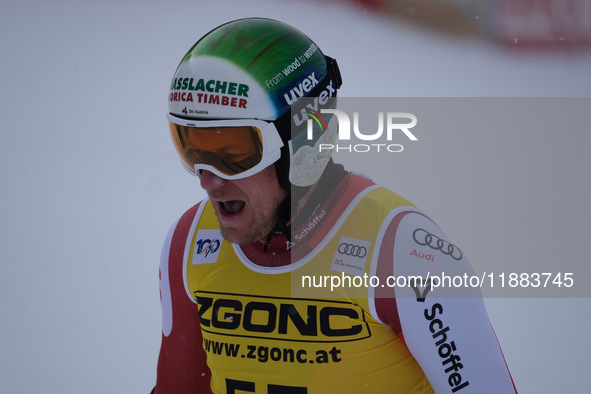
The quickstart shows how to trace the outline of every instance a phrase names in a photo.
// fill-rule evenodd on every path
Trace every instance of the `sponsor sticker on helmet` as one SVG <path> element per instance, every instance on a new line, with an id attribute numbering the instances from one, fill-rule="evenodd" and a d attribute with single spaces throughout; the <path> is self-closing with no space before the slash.
<path id="1" fill-rule="evenodd" d="M 168 100 L 169 112 L 178 116 L 205 118 L 268 118 L 273 116 L 275 108 L 259 83 L 247 72 L 226 60 L 209 56 L 199 56 L 191 58 L 179 65 L 171 82 Z"/>
<path id="2" fill-rule="evenodd" d="M 372 242 L 363 240 L 342 236 L 339 241 L 333 260 L 331 269 L 334 271 L 342 272 L 357 276 L 362 276 L 365 271 L 365 266 Z"/>

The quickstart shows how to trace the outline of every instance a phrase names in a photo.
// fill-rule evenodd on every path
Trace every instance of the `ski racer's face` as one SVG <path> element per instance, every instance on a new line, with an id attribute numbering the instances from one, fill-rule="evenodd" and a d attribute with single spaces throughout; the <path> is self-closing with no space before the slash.
<path id="1" fill-rule="evenodd" d="M 259 172 L 246 178 L 231 180 L 224 179 L 206 170 L 202 170 L 199 175 L 201 186 L 207 193 L 214 207 L 224 238 L 234 243 L 244 244 L 257 241 L 267 236 L 273 229 L 277 220 L 278 207 L 287 196 L 287 192 L 279 186 L 274 165 L 272 165 Z"/>

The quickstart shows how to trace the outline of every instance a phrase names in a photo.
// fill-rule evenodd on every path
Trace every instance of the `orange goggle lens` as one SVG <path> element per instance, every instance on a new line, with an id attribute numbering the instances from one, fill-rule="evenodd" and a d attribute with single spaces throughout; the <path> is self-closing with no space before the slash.
<path id="1" fill-rule="evenodd" d="M 174 145 L 182 161 L 190 171 L 195 172 L 195 165 L 208 165 L 229 176 L 239 174 L 248 170 L 260 163 L 263 156 L 263 148 L 261 132 L 257 127 L 251 126 L 227 127 L 196 127 L 184 126 L 169 122 L 169 128 Z"/>

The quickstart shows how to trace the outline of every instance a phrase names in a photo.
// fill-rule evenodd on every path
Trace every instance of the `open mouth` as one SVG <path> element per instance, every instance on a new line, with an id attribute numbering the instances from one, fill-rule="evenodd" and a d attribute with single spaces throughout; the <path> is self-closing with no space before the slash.
<path id="1" fill-rule="evenodd" d="M 228 216 L 232 216 L 237 214 L 242 211 L 245 205 L 245 201 L 236 200 L 233 200 L 229 201 L 220 201 L 218 202 L 220 210 L 222 213 Z"/>

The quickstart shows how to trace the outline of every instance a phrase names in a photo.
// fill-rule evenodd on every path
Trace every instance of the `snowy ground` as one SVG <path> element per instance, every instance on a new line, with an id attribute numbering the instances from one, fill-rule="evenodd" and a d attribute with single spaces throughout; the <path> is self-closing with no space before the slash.
<path id="1" fill-rule="evenodd" d="M 169 139 L 165 117 L 167 88 L 179 59 L 200 35 L 223 22 L 243 16 L 265 16 L 284 20 L 309 34 L 326 53 L 338 59 L 345 81 L 343 96 L 454 97 L 589 97 L 591 90 L 591 55 L 578 53 L 515 53 L 475 40 L 460 41 L 399 24 L 358 8 L 302 1 L 129 1 L 3 1 L 0 8 L 2 142 L 0 146 L 2 274 L 0 278 L 0 379 L 3 393 L 147 393 L 153 387 L 159 343 L 158 259 L 164 234 L 179 214 L 203 196 L 197 182 L 181 168 Z M 538 140 L 532 131 L 510 137 L 520 149 L 506 151 L 513 156 L 496 156 L 490 145 L 466 143 L 450 153 L 440 152 L 433 166 L 445 173 L 461 173 L 462 191 L 438 184 L 437 192 L 410 178 L 399 183 L 400 192 L 428 211 L 458 243 L 469 249 L 472 260 L 486 259 L 469 224 L 479 223 L 480 238 L 512 242 L 509 256 L 539 257 L 558 267 L 567 259 L 589 263 L 589 196 L 588 122 L 576 130 L 560 128 Z M 585 392 L 591 347 L 586 328 L 591 324 L 589 299 L 488 299 L 489 313 L 520 393 Z M 465 169 L 480 167 L 495 184 L 484 184 L 480 172 Z M 497 165 L 510 179 L 495 178 Z M 466 212 L 460 222 L 454 212 Z"/>

